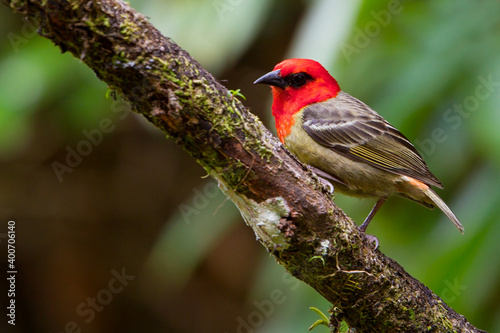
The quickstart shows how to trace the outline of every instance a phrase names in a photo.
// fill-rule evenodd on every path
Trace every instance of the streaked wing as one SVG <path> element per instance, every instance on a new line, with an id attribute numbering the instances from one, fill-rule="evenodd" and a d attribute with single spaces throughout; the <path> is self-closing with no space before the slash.
<path id="1" fill-rule="evenodd" d="M 367 163 L 375 167 L 392 173 L 410 176 L 427 184 L 442 188 L 442 184 L 429 170 L 422 157 L 406 137 L 365 104 L 351 96 L 342 92 L 336 98 L 306 107 L 303 114 L 303 128 L 315 141 L 324 146 L 330 148 L 336 152 L 353 160 Z"/>

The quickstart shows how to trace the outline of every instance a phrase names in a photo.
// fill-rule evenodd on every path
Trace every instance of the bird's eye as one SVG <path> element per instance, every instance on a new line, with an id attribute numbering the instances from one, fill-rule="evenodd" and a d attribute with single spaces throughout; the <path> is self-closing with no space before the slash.
<path id="1" fill-rule="evenodd" d="M 310 75 L 309 75 L 305 73 L 301 72 L 299 73 L 298 73 L 290 75 L 289 80 L 289 85 L 294 88 L 298 88 L 306 84 L 309 79 L 312 79 Z"/>

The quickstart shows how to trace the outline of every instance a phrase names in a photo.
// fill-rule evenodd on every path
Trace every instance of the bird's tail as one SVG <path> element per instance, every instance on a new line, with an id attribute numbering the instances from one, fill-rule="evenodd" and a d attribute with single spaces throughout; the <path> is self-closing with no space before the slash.
<path id="1" fill-rule="evenodd" d="M 439 207 L 448 218 L 452 221 L 462 234 L 463 234 L 464 230 L 463 226 L 455 215 L 442 199 L 429 187 L 425 188 L 427 189 L 423 189 L 425 193 L 428 197 L 430 199 L 435 203 L 435 205 Z"/>

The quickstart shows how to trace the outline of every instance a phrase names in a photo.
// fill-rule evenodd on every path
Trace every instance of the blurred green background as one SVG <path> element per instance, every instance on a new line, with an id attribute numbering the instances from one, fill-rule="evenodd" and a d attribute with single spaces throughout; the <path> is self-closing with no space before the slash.
<path id="1" fill-rule="evenodd" d="M 261 247 L 230 201 L 224 199 L 216 185 L 188 155 L 142 118 L 128 111 L 126 105 L 106 96 L 107 88 L 86 66 L 34 33 L 35 29 L 4 6 L 0 6 L 0 222 L 1 267 L 7 267 L 6 243 L 7 221 L 16 220 L 18 270 L 16 290 L 17 314 L 16 326 L 7 325 L 5 315 L 0 322 L 2 332 L 186 332 L 304 332 L 318 317 L 307 308 L 313 305 L 326 312 L 329 305 L 310 288 L 287 275 Z M 270 110 L 270 90 L 251 83 L 284 58 L 303 57 L 319 60 L 339 82 L 342 89 L 367 103 L 410 138 L 446 189 L 437 193 L 449 204 L 466 228 L 463 237 L 439 210 L 431 211 L 404 199 L 391 198 L 379 212 L 368 230 L 380 239 L 380 250 L 392 257 L 474 325 L 490 332 L 500 332 L 500 129 L 500 2 L 495 0 L 383 1 L 176 0 L 135 0 L 129 2 L 164 33 L 188 51 L 230 89 L 241 89 L 246 98 L 245 104 L 274 131 Z M 368 213 L 374 201 L 353 199 L 337 195 L 335 202 L 359 223 Z M 65 161 L 72 150 L 84 152 L 80 159 L 74 156 Z M 7 297 L 3 291 L 0 297 L 6 305 Z"/>

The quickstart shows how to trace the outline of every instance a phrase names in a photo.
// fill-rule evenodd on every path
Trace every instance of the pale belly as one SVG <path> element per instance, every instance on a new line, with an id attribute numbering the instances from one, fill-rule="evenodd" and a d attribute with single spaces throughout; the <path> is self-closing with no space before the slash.
<path id="1" fill-rule="evenodd" d="M 387 197 L 392 194 L 399 194 L 403 180 L 401 175 L 394 174 L 374 167 L 368 164 L 354 161 L 320 145 L 315 141 L 301 128 L 301 124 L 295 123 L 292 133 L 285 138 L 285 146 L 304 163 L 319 169 L 342 180 L 344 184 L 338 183 L 333 184 L 336 190 L 349 195 L 368 197 Z"/>

